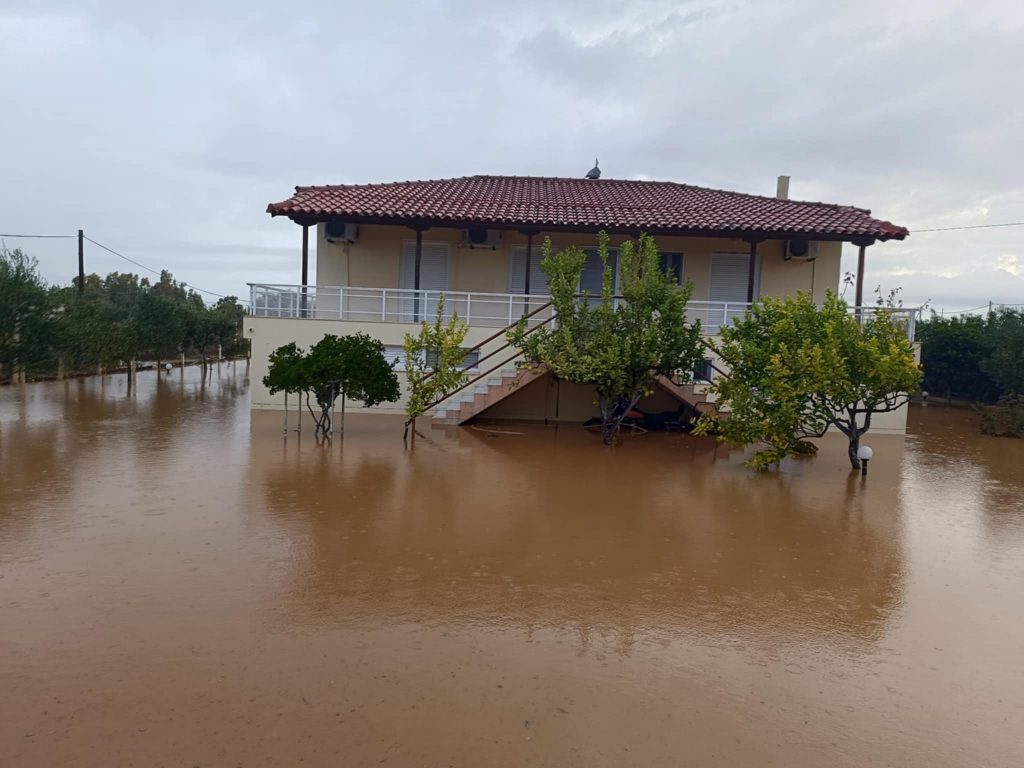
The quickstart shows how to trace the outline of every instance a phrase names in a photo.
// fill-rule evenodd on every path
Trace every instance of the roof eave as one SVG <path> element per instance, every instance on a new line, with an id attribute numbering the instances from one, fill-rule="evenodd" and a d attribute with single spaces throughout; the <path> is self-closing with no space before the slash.
<path id="1" fill-rule="evenodd" d="M 642 232 L 653 236 L 702 237 L 749 240 L 774 240 L 803 239 L 846 242 L 902 240 L 909 235 L 909 230 L 885 222 L 874 232 L 847 233 L 806 230 L 779 230 L 732 228 L 674 227 L 668 226 L 639 228 L 623 226 L 588 224 L 571 225 L 538 221 L 518 221 L 424 217 L 383 216 L 360 214 L 342 214 L 295 210 L 287 202 L 268 205 L 267 211 L 272 217 L 285 216 L 297 224 L 309 226 L 321 223 L 338 222 L 369 225 L 403 226 L 415 229 L 485 227 L 498 230 L 540 233 L 549 232 L 597 233 L 602 230 L 614 235 L 636 235 Z"/>

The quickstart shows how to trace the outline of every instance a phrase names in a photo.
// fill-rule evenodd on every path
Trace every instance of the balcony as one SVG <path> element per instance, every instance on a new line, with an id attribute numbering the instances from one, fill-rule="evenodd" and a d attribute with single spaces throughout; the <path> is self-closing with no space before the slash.
<path id="1" fill-rule="evenodd" d="M 444 297 L 446 319 L 455 313 L 471 327 L 503 328 L 512 324 L 524 315 L 531 314 L 531 324 L 549 321 L 555 314 L 549 296 L 499 293 L 352 287 L 250 284 L 250 314 L 259 317 L 329 320 L 368 323 L 414 324 L 424 320 L 432 321 L 437 317 L 439 298 Z M 691 300 L 686 307 L 689 322 L 699 321 L 707 335 L 716 335 L 720 327 L 740 318 L 751 305 L 747 303 Z M 906 328 L 909 339 L 914 340 L 916 320 L 920 312 L 919 308 L 897 308 L 890 310 Z M 877 307 L 850 308 L 850 312 L 865 317 L 880 311 Z"/>

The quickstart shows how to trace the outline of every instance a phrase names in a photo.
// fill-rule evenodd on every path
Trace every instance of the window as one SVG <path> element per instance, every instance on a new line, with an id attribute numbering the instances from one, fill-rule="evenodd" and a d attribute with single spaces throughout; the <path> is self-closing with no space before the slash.
<path id="1" fill-rule="evenodd" d="M 440 293 L 448 289 L 449 271 L 449 247 L 448 243 L 422 242 L 419 290 Z M 410 293 L 400 296 L 400 322 L 417 322 L 424 319 L 433 320 L 436 316 L 436 295 L 427 297 Z M 399 288 L 410 290 L 416 288 L 415 277 L 416 245 L 414 241 L 407 241 L 401 246 Z"/>
<path id="2" fill-rule="evenodd" d="M 696 382 L 705 382 L 709 383 L 713 381 L 713 376 L 712 361 L 709 359 L 703 359 L 695 364 L 693 372 L 694 378 Z"/>
<path id="3" fill-rule="evenodd" d="M 526 246 L 514 246 L 510 249 L 509 272 L 509 293 L 516 294 L 526 294 L 526 260 L 527 250 Z M 543 256 L 543 246 L 534 243 L 530 253 L 530 276 L 529 295 L 549 295 L 549 288 L 548 279 L 540 267 Z"/>
<path id="4" fill-rule="evenodd" d="M 671 276 L 676 284 L 682 285 L 683 281 L 683 254 L 679 252 L 659 252 L 659 260 L 661 271 L 665 274 Z"/>
<path id="5" fill-rule="evenodd" d="M 736 303 L 746 303 L 749 277 L 749 255 L 740 253 L 716 253 L 712 255 L 709 294 L 709 301 Z M 755 274 L 754 297 L 758 297 L 760 277 L 760 255 L 755 259 Z"/>
<path id="6" fill-rule="evenodd" d="M 603 265 L 598 250 L 594 248 L 584 248 L 586 259 L 580 281 L 580 291 L 588 293 L 595 297 L 601 297 L 603 282 Z M 614 293 L 618 283 L 618 250 L 614 248 L 608 248 L 608 264 L 612 273 Z"/>
<path id="7" fill-rule="evenodd" d="M 404 347 L 397 345 L 387 345 L 385 348 L 385 359 L 390 363 L 394 363 L 394 369 L 397 371 L 406 371 L 406 360 Z M 479 371 L 479 364 L 480 354 L 479 350 L 466 350 L 466 354 L 460 366 L 466 373 L 474 373 Z M 435 353 L 427 353 L 427 360 L 429 366 L 435 358 Z"/>
<path id="8" fill-rule="evenodd" d="M 463 370 L 468 373 L 477 372 L 479 369 L 479 361 L 480 355 L 479 350 L 466 350 L 466 353 L 459 366 Z M 431 369 L 436 363 L 437 356 L 435 352 L 427 352 L 427 364 Z"/>

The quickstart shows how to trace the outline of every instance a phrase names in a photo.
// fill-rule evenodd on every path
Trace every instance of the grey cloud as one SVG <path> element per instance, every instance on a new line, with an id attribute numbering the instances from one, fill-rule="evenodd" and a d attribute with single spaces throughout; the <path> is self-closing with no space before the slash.
<path id="1" fill-rule="evenodd" d="M 779 172 L 793 176 L 793 196 L 861 205 L 910 228 L 1024 219 L 1024 185 L 1018 176 L 1024 141 L 1024 107 L 1015 97 L 1023 61 L 1024 8 L 1010 0 L 979 5 L 951 0 L 830 4 L 804 0 L 594 1 L 344 3 L 309 2 L 293 9 L 265 2 L 183 2 L 161 8 L 122 0 L 47 3 L 7 2 L 0 11 L 0 42 L 16 73 L 0 81 L 0 99 L 9 106 L 0 130 L 5 156 L 0 230 L 70 231 L 83 226 L 97 239 L 218 292 L 240 293 L 246 281 L 297 281 L 298 231 L 264 213 L 266 202 L 285 198 L 295 184 L 439 177 L 482 172 L 579 176 L 597 154 L 609 176 L 663 178 L 769 194 Z M 871 248 L 867 283 L 898 281 L 914 296 L 939 292 L 972 304 L 979 293 L 1021 289 L 996 271 L 1006 255 L 1023 254 L 1021 230 L 938 234 Z M 60 241 L 30 244 L 52 280 L 68 280 L 74 265 Z M 123 267 L 96 254 L 94 269 Z"/>

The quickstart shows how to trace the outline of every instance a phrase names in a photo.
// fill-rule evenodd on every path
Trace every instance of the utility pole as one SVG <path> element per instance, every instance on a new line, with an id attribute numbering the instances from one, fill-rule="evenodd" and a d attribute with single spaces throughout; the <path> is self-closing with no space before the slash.
<path id="1" fill-rule="evenodd" d="M 82 229 L 78 229 L 78 291 L 80 295 L 84 292 L 84 234 Z"/>

